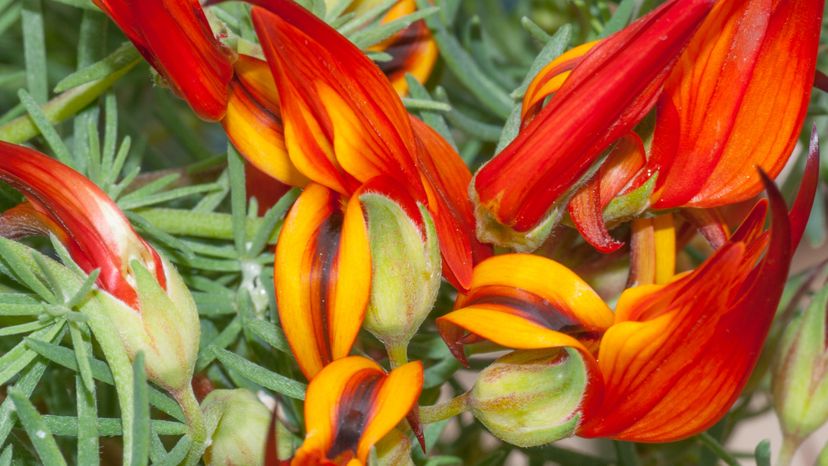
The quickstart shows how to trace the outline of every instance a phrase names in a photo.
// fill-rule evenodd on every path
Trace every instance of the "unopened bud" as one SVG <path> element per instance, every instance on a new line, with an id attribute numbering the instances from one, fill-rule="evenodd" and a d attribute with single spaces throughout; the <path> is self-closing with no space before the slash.
<path id="1" fill-rule="evenodd" d="M 215 390 L 206 397 L 201 406 L 204 415 L 208 433 L 211 440 L 204 456 L 205 464 L 209 466 L 259 466 L 263 464 L 267 436 L 270 428 L 271 414 L 270 410 L 258 400 L 256 396 L 248 390 L 237 389 L 235 390 Z"/>
<path id="2" fill-rule="evenodd" d="M 803 439 L 819 428 L 828 421 L 828 340 L 826 340 L 826 306 L 828 302 L 828 285 L 815 297 L 804 313 L 796 317 L 784 331 L 776 355 L 773 366 L 772 388 L 774 404 L 783 432 L 788 436 L 795 439 Z"/>
<path id="3" fill-rule="evenodd" d="M 138 311 L 110 295 L 104 294 L 102 309 L 109 317 L 131 360 L 140 352 L 144 353 L 147 376 L 149 380 L 171 392 L 178 392 L 189 388 L 198 352 L 200 333 L 199 317 L 194 300 L 176 269 L 167 261 L 163 260 L 166 283 L 166 291 L 158 282 L 155 276 L 138 261 L 131 261 L 131 274 L 138 297 Z"/>
<path id="4" fill-rule="evenodd" d="M 415 466 L 411 458 L 411 442 L 408 436 L 397 429 L 393 429 L 379 442 L 375 446 L 376 450 L 377 466 Z"/>
<path id="5" fill-rule="evenodd" d="M 577 351 L 568 349 L 551 349 L 547 350 L 515 351 L 500 358 L 481 372 L 471 392 L 470 406 L 475 417 L 482 423 L 498 438 L 519 447 L 531 447 L 546 444 L 573 435 L 581 419 L 580 408 L 587 388 L 588 376 L 585 364 Z"/>
<path id="6" fill-rule="evenodd" d="M 360 197 L 368 219 L 372 264 L 372 286 L 371 297 L 364 323 L 365 328 L 388 346 L 404 346 L 411 339 L 431 310 L 436 299 L 441 277 L 441 259 L 439 245 L 433 220 L 425 209 L 420 208 L 423 221 L 422 230 L 401 206 L 391 199 L 381 194 L 367 193 Z"/>

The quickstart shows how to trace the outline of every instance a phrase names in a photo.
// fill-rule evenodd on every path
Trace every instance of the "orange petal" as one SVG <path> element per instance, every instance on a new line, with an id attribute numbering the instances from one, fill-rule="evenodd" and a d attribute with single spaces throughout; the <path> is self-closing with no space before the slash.
<path id="1" fill-rule="evenodd" d="M 666 208 L 682 206 L 711 207 L 742 201 L 758 194 L 763 187 L 754 166 L 760 167 L 773 177 L 779 173 L 793 151 L 805 117 L 814 76 L 824 2 L 820 0 L 759 0 L 719 2 L 688 48 L 667 85 L 662 99 L 650 166 L 664 175 L 658 179 L 656 207 Z"/>
<path id="2" fill-rule="evenodd" d="M 457 297 L 456 310 L 438 319 L 438 329 L 455 356 L 463 360 L 464 333 L 468 332 L 507 347 L 518 349 L 531 349 L 570 346 L 585 350 L 584 346 L 571 336 L 586 335 L 601 332 L 612 324 L 614 317 L 612 312 L 594 290 L 574 273 L 562 265 L 547 258 L 526 254 L 510 254 L 491 257 L 475 267 L 470 293 Z"/>
<path id="3" fill-rule="evenodd" d="M 359 200 L 349 201 L 343 212 L 341 197 L 326 187 L 312 183 L 301 194 L 285 220 L 276 248 L 274 280 L 280 320 L 295 356 L 304 374 L 310 379 L 331 361 L 347 356 L 361 326 L 369 297 L 371 278 L 370 250 L 367 238 L 367 229 Z"/>
<path id="4" fill-rule="evenodd" d="M 586 437 L 605 436 L 635 442 L 666 442 L 682 439 L 709 428 L 724 415 L 741 392 L 757 360 L 780 299 L 791 258 L 790 227 L 784 202 L 772 182 L 766 181 L 773 219 L 769 244 L 764 236 L 754 233 L 756 225 L 762 225 L 762 217 L 751 215 L 745 227 L 695 271 L 678 277 L 668 284 L 633 288 L 623 294 L 617 306 L 616 323 L 605 333 L 599 352 L 599 365 L 607 385 L 599 415 L 585 420 L 578 434 Z"/>
<path id="5" fill-rule="evenodd" d="M 310 178 L 343 193 L 351 194 L 357 186 L 350 178 L 363 182 L 380 175 L 389 176 L 402 182 L 417 180 L 414 158 L 416 147 L 408 115 L 399 97 L 381 70 L 350 42 L 328 25 L 293 2 L 286 0 L 257 0 L 250 3 L 260 5 L 252 10 L 253 21 L 279 90 L 288 151 L 296 166 Z M 410 187 L 416 198 L 422 198 L 422 188 L 414 184 Z"/>
<path id="6" fill-rule="evenodd" d="M 680 53 L 712 6 L 712 0 L 681 0 L 665 2 L 661 7 L 605 40 L 590 50 L 551 100 L 519 134 L 514 141 L 479 170 L 475 177 L 474 184 L 481 210 L 517 232 L 528 232 L 542 221 L 553 204 L 583 176 L 610 144 L 631 130 L 651 109 L 664 81 Z"/>
<path id="7" fill-rule="evenodd" d="M 227 100 L 228 85 L 234 73 L 229 53 L 214 36 L 198 0 L 94 0 L 95 4 L 110 16 L 125 33 L 151 65 L 165 78 L 176 93 L 185 99 L 199 116 L 209 121 L 218 121 L 224 116 Z"/>
<path id="8" fill-rule="evenodd" d="M 154 271 L 161 285 L 167 286 L 162 262 L 156 251 L 139 236 L 116 204 L 97 186 L 78 172 L 34 150 L 0 141 L 0 178 L 22 192 L 32 205 L 34 215 L 40 219 L 41 226 L 48 228 L 59 227 L 55 232 L 58 237 L 64 240 L 72 257 L 85 272 L 100 269 L 99 286 L 134 308 L 138 307 L 137 294 L 132 284 L 130 260 L 141 260 L 150 271 Z"/>
<path id="9" fill-rule="evenodd" d="M 327 462 L 365 464 L 372 446 L 404 419 L 415 405 L 421 391 L 423 379 L 422 365 L 418 362 L 408 363 L 387 374 L 376 363 L 363 357 L 352 356 L 330 363 L 312 380 L 308 387 L 305 405 L 306 438 L 292 462 L 293 466 L 327 464 Z"/>
<path id="10" fill-rule="evenodd" d="M 460 290 L 466 290 L 470 285 L 473 266 L 491 255 L 491 249 L 479 242 L 475 234 L 475 221 L 471 203 L 468 198 L 467 188 L 471 180 L 471 175 L 467 167 L 455 150 L 429 126 L 412 116 L 411 120 L 419 146 L 417 164 L 423 184 L 426 188 L 428 208 L 434 219 L 440 243 L 444 264 L 445 275 L 450 283 Z"/>
<path id="11" fill-rule="evenodd" d="M 425 83 L 428 79 L 436 62 L 439 52 L 437 46 L 425 21 L 419 20 L 378 45 L 375 50 L 391 54 L 392 60 L 378 63 L 379 68 L 383 71 L 399 94 L 404 96 L 407 92 L 408 86 L 405 77 L 408 73 L 421 83 Z M 380 23 L 389 22 L 416 11 L 416 0 L 400 0 L 385 16 Z"/>
<path id="12" fill-rule="evenodd" d="M 275 87 L 265 62 L 248 56 L 240 56 L 236 66 L 237 70 L 237 80 L 230 85 L 230 95 L 227 106 L 227 112 L 222 123 L 230 140 L 236 148 L 247 160 L 272 178 L 292 186 L 304 186 L 309 180 L 294 166 L 289 157 L 284 142 L 284 136 Z"/>

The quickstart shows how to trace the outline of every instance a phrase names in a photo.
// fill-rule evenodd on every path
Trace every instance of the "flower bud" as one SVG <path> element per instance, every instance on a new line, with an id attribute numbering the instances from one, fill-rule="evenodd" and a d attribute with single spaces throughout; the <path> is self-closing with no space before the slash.
<path id="1" fill-rule="evenodd" d="M 179 392 L 189 387 L 198 353 L 200 330 L 198 312 L 192 296 L 175 268 L 165 259 L 161 259 L 166 277 L 166 291 L 159 283 L 156 278 L 141 262 L 134 260 L 130 263 L 130 279 L 134 280 L 134 285 L 138 298 L 138 311 L 109 294 L 102 293 L 103 310 L 110 320 L 131 360 L 140 352 L 144 353 L 147 376 L 149 380 L 171 392 Z"/>
<path id="2" fill-rule="evenodd" d="M 415 466 L 411 458 L 411 443 L 409 437 L 397 429 L 393 429 L 381 440 L 376 444 L 377 466 Z"/>
<path id="3" fill-rule="evenodd" d="M 436 298 L 441 276 L 441 261 L 439 245 L 433 221 L 425 209 L 419 209 L 422 220 L 422 227 L 415 222 L 402 206 L 385 195 L 373 193 L 367 193 L 360 196 L 368 221 L 372 263 L 372 281 L 370 302 L 363 326 L 389 347 L 404 347 L 417 331 L 431 310 Z"/>
<path id="4" fill-rule="evenodd" d="M 504 441 L 520 447 L 530 447 L 542 445 L 573 435 L 581 420 L 581 404 L 587 388 L 588 376 L 586 366 L 577 351 L 568 349 L 515 351 L 500 358 L 481 372 L 471 392 L 470 406 L 474 416 L 497 437 Z"/>
<path id="5" fill-rule="evenodd" d="M 773 365 L 772 389 L 774 405 L 783 431 L 787 436 L 802 440 L 828 421 L 828 341 L 826 337 L 826 306 L 828 302 L 828 286 L 815 296 L 804 313 L 796 317 L 787 327 L 782 335 Z"/>
<path id="6" fill-rule="evenodd" d="M 209 466 L 258 466 L 264 463 L 265 447 L 271 419 L 271 411 L 258 400 L 254 394 L 243 388 L 233 390 L 215 390 L 206 397 L 201 406 L 211 441 L 204 455 L 205 463 Z"/>

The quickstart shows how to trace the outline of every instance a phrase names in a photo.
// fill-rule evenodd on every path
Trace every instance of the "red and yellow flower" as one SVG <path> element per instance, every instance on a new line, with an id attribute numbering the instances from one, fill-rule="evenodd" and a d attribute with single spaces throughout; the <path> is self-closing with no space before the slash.
<path id="1" fill-rule="evenodd" d="M 306 435 L 304 442 L 291 460 L 278 461 L 274 447 L 268 449 L 267 465 L 288 464 L 292 466 L 358 466 L 367 465 L 371 448 L 397 426 L 415 407 L 422 388 L 423 372 L 420 362 L 408 363 L 387 373 L 373 361 L 362 357 L 352 356 L 335 361 L 326 367 L 309 383 L 305 404 Z"/>
<path id="2" fill-rule="evenodd" d="M 532 117 L 513 142 L 480 169 L 475 176 L 472 194 L 476 197 L 478 226 L 485 240 L 526 250 L 534 249 L 545 239 L 560 210 L 554 208 L 556 201 L 566 203 L 565 195 L 585 176 L 609 145 L 632 130 L 651 109 L 679 55 L 710 10 L 713 2 L 709 0 L 681 0 L 668 2 L 623 30 L 596 44 L 587 44 L 564 56 L 541 75 L 548 76 L 530 87 L 525 104 L 526 117 Z M 536 108 L 551 92 L 555 92 L 548 104 L 540 110 Z"/>
<path id="3" fill-rule="evenodd" d="M 278 89 L 287 152 L 293 165 L 312 180 L 284 223 L 276 255 L 276 291 L 284 328 L 302 368 L 309 379 L 329 362 L 347 355 L 361 325 L 370 294 L 372 265 L 367 235 L 369 219 L 361 209 L 359 195 L 370 193 L 382 195 L 398 205 L 426 236 L 418 204 L 433 219 L 443 257 L 444 275 L 458 288 L 468 287 L 473 261 L 489 253 L 474 237 L 472 209 L 464 191 L 471 177 L 458 154 L 434 130 L 409 115 L 388 79 L 365 55 L 332 28 L 291 1 L 258 1 L 251 15 Z"/>
<path id="4" fill-rule="evenodd" d="M 654 208 L 696 207 L 709 208 L 747 200 L 762 192 L 762 182 L 754 167 L 761 167 L 772 179 L 778 175 L 791 155 L 800 135 L 814 80 L 824 4 L 823 0 L 729 0 L 718 2 L 688 46 L 666 84 L 658 105 L 658 118 L 647 173 L 659 173 L 653 200 Z"/>
<path id="5" fill-rule="evenodd" d="M 758 358 L 781 296 L 792 255 L 801 237 L 815 193 L 818 174 L 818 152 L 813 145 L 805 180 L 790 215 L 775 185 L 764 176 L 770 202 L 760 201 L 732 237 L 696 270 L 676 275 L 665 283 L 644 283 L 623 292 L 613 313 L 587 284 L 567 268 L 549 259 L 523 254 L 495 256 L 475 267 L 471 291 L 459 297 L 454 311 L 438 319 L 438 329 L 454 354 L 463 359 L 463 344 L 482 339 L 513 349 L 530 350 L 566 347 L 578 350 L 591 374 L 576 433 L 586 437 L 606 437 L 639 442 L 663 442 L 681 439 L 707 429 L 722 417 L 740 394 Z M 771 231 L 763 231 L 769 205 L 772 215 Z"/>
<path id="6" fill-rule="evenodd" d="M 188 390 L 198 352 L 200 329 L 197 309 L 190 293 L 176 269 L 135 232 L 124 214 L 110 198 L 90 180 L 71 168 L 34 150 L 0 141 L 0 179 L 19 190 L 27 198 L 24 203 L 4 213 L 0 218 L 0 230 L 5 237 L 35 234 L 54 234 L 66 247 L 73 261 L 87 274 L 99 270 L 96 299 L 99 304 L 98 310 L 110 323 L 128 356 L 133 359 L 140 351 L 144 353 L 148 378 L 173 394 Z"/>

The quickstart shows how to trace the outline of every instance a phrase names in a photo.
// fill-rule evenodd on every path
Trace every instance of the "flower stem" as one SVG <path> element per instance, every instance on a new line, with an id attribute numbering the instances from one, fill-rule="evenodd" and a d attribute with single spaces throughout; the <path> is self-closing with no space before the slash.
<path id="1" fill-rule="evenodd" d="M 718 457 L 730 466 L 740 466 L 739 462 L 732 454 L 727 451 L 721 443 L 706 432 L 702 432 L 698 437 L 701 442 Z"/>
<path id="2" fill-rule="evenodd" d="M 203 455 L 207 447 L 206 440 L 206 430 L 202 412 L 198 402 L 190 385 L 189 385 L 182 390 L 171 393 L 181 407 L 185 417 L 185 421 L 188 426 L 190 438 L 192 442 L 189 453 L 183 464 L 187 466 L 193 466 L 197 464 Z"/>
<path id="3" fill-rule="evenodd" d="M 789 466 L 792 462 L 793 458 L 801 443 L 800 439 L 791 435 L 784 435 L 782 446 L 777 462 L 778 466 Z"/>
<path id="4" fill-rule="evenodd" d="M 391 368 L 394 369 L 403 365 L 408 362 L 407 355 L 407 344 L 386 344 L 386 350 L 388 354 Z"/>
<path id="5" fill-rule="evenodd" d="M 470 393 L 466 392 L 454 398 L 443 403 L 439 403 L 434 405 L 420 407 L 420 421 L 424 424 L 428 424 L 437 422 L 448 419 L 468 411 L 469 407 L 469 399 Z"/>

